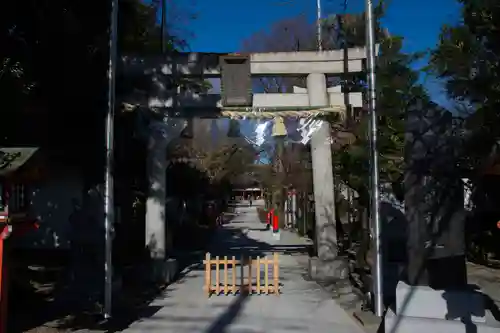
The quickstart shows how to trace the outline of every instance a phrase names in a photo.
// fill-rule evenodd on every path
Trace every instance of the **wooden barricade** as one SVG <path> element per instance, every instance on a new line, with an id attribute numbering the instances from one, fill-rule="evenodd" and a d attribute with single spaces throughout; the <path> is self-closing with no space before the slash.
<path id="1" fill-rule="evenodd" d="M 279 260 L 278 253 L 273 253 L 273 259 L 257 257 L 256 259 L 250 258 L 244 258 L 240 260 L 236 260 L 234 256 L 230 259 L 225 255 L 222 260 L 218 255 L 213 260 L 208 252 L 204 261 L 205 267 L 205 281 L 204 290 L 209 298 L 212 294 L 219 295 L 223 294 L 225 295 L 242 293 L 255 294 L 270 294 L 279 295 Z M 213 266 L 215 266 L 215 281 L 212 281 Z M 239 284 L 237 284 L 237 275 L 239 275 Z M 221 282 L 221 272 L 223 278 Z M 262 272 L 261 267 L 265 270 Z"/>

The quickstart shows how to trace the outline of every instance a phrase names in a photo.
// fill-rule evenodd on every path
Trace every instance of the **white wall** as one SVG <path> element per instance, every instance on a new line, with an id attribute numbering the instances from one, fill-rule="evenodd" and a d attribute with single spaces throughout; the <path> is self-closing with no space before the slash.
<path id="1" fill-rule="evenodd" d="M 77 170 L 57 170 L 57 172 L 51 172 L 49 178 L 45 181 L 31 185 L 28 188 L 31 194 L 31 204 L 30 211 L 32 215 L 36 217 L 39 223 L 39 229 L 30 231 L 21 237 L 13 238 L 14 247 L 31 248 L 60 248 L 64 249 L 69 247 L 69 236 L 70 228 L 68 219 L 73 210 L 72 198 L 76 198 L 81 203 L 83 188 L 83 181 Z"/>

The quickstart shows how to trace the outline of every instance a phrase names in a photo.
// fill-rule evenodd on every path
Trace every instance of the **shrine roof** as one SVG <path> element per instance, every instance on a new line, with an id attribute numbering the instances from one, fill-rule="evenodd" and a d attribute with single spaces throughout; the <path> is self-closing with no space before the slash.
<path id="1" fill-rule="evenodd" d="M 34 154 L 38 149 L 38 147 L 0 147 L 0 177 L 14 172 L 24 165 Z"/>

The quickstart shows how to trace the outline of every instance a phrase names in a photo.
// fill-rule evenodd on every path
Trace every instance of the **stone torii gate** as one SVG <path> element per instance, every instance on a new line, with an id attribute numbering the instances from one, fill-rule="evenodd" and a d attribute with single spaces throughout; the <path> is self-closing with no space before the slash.
<path id="1" fill-rule="evenodd" d="M 149 151 L 148 172 L 150 191 L 146 206 L 146 244 L 149 248 L 152 259 L 158 263 L 157 278 L 169 280 L 175 273 L 175 263 L 167 260 L 165 208 L 166 169 L 167 165 L 166 148 L 170 138 L 180 132 L 182 127 L 178 119 L 194 117 L 248 117 L 271 118 L 291 116 L 296 117 L 305 117 L 317 114 L 337 113 L 342 116 L 346 111 L 345 98 L 339 87 L 327 88 L 327 75 L 340 75 L 347 68 L 350 73 L 362 72 L 366 56 L 366 48 L 353 48 L 348 50 L 348 59 L 344 63 L 344 51 L 321 51 L 238 54 L 182 53 L 147 58 L 123 57 L 122 62 L 124 74 L 129 77 L 148 77 L 149 85 L 140 92 L 127 96 L 122 104 L 126 108 L 144 108 L 165 116 L 163 121 L 154 121 L 149 127 Z M 323 122 L 321 127 L 312 135 L 311 143 L 316 223 L 316 233 L 318 248 L 318 268 L 323 268 L 317 275 L 331 276 L 335 266 L 330 265 L 337 257 L 337 241 L 334 206 L 335 200 L 331 153 L 331 129 L 328 122 Z M 295 89 L 294 93 L 252 93 L 252 77 L 270 77 L 298 76 L 306 77 L 307 87 L 303 89 Z M 222 94 L 207 94 L 200 91 L 199 83 L 205 79 L 221 77 Z M 363 107 L 362 93 L 349 93 L 349 104 L 355 108 Z"/>

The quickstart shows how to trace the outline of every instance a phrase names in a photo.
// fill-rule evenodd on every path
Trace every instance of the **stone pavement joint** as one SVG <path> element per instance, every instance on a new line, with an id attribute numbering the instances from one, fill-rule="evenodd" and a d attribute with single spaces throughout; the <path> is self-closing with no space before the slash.
<path id="1" fill-rule="evenodd" d="M 210 249 L 211 255 L 221 255 L 236 256 L 247 255 L 258 256 L 270 255 L 275 251 L 280 253 L 280 278 L 282 294 L 278 296 L 272 295 L 225 295 L 207 297 L 203 290 L 204 278 L 204 265 L 196 265 L 186 271 L 181 279 L 168 287 L 163 296 L 152 302 L 149 306 L 157 311 L 151 316 L 137 321 L 124 331 L 128 333 L 142 332 L 187 333 L 203 332 L 210 333 L 266 333 L 299 332 L 324 333 L 330 332 L 341 333 L 363 333 L 362 328 L 330 297 L 316 283 L 303 280 L 304 268 L 296 262 L 293 253 L 306 252 L 309 241 L 287 231 L 282 231 L 280 241 L 273 239 L 271 234 L 259 220 L 255 207 L 243 207 L 239 206 L 232 220 L 217 231 Z"/>

